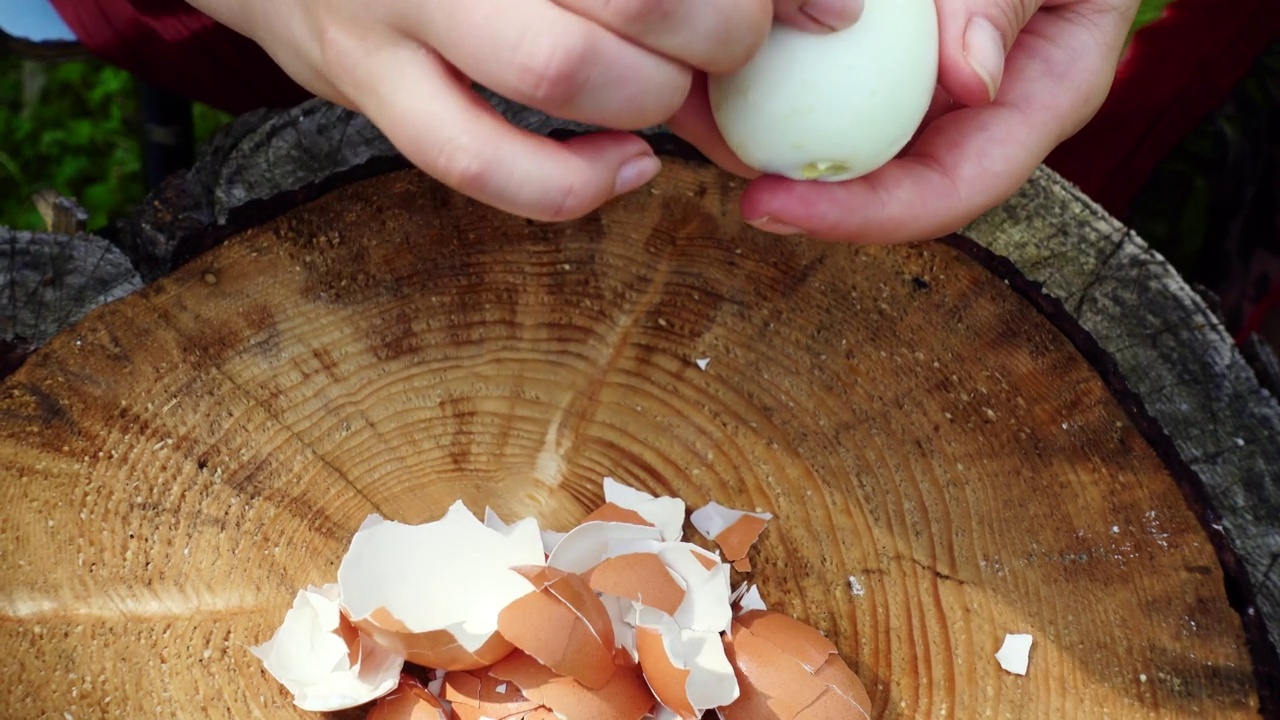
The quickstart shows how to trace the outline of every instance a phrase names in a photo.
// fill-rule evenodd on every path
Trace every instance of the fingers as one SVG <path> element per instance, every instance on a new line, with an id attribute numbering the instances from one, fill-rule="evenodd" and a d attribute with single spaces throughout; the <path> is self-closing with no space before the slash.
<path id="1" fill-rule="evenodd" d="M 763 42 L 771 25 L 772 9 L 767 0 L 701 0 L 694 2 L 683 0 L 554 0 L 562 7 L 607 28 L 639 45 L 703 71 L 715 73 L 729 72 L 746 63 Z"/>
<path id="2" fill-rule="evenodd" d="M 1108 91 L 1119 51 L 1099 39 L 1117 34 L 1123 43 L 1124 27 L 1101 28 L 1097 22 L 1083 22 L 1066 9 L 1039 12 L 1019 37 L 997 102 L 980 107 L 964 108 L 942 116 L 926 127 L 908 153 L 865 178 L 838 184 L 803 183 L 770 176 L 753 181 L 741 199 L 743 216 L 764 229 L 776 232 L 804 231 L 818 238 L 876 244 L 926 239 L 953 232 L 1012 195 L 1054 146 L 1079 129 L 1094 113 Z"/>
<path id="3" fill-rule="evenodd" d="M 659 171 L 659 162 L 643 139 L 623 133 L 602 133 L 562 143 L 513 128 L 479 97 L 436 54 L 406 39 L 382 41 L 371 55 L 367 46 L 359 46 L 361 62 L 350 63 L 340 88 L 359 101 L 359 106 L 411 162 L 453 189 L 501 210 L 538 220 L 559 221 L 583 216 L 608 200 L 648 182 Z"/>
<path id="4" fill-rule="evenodd" d="M 691 144 L 716 165 L 743 178 L 755 178 L 761 174 L 741 161 L 726 143 L 715 123 L 709 102 L 706 76 L 700 74 L 695 77 L 688 96 L 678 112 L 667 121 L 666 125 L 675 134 Z"/>
<path id="5" fill-rule="evenodd" d="M 399 4 L 391 25 L 435 50 L 468 77 L 513 101 L 532 106 L 557 117 L 619 129 L 637 129 L 660 123 L 676 111 L 688 91 L 692 70 L 670 59 L 648 51 L 616 35 L 595 23 L 549 2 L 510 2 L 506 0 L 441 1 Z"/>
<path id="6" fill-rule="evenodd" d="M 1004 76 L 1006 57 L 1019 33 L 1038 9 L 1044 4 L 1044 0 L 937 0 L 940 44 L 940 61 L 939 84 L 959 102 L 971 106 L 983 105 L 995 99 Z"/>
<path id="7" fill-rule="evenodd" d="M 774 0 L 774 14 L 779 21 L 800 29 L 813 32 L 828 32 L 845 29 L 855 23 L 861 14 L 865 0 Z"/>

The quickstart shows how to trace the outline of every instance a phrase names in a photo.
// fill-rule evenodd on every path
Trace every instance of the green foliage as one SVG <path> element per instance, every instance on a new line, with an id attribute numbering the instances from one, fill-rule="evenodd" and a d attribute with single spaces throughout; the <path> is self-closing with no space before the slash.
<path id="1" fill-rule="evenodd" d="M 29 199 L 32 192 L 49 187 L 78 200 L 90 213 L 90 227 L 96 227 L 120 215 L 139 202 L 145 194 L 141 163 L 136 82 L 127 72 L 96 62 L 39 63 L 0 57 L 0 225 L 26 229 L 40 229 L 44 224 Z M 195 107 L 197 139 L 207 137 L 230 118 L 205 106 Z"/>
<path id="2" fill-rule="evenodd" d="M 0 223 L 21 228 L 40 228 L 41 222 L 28 197 L 39 188 L 52 187 L 65 194 L 74 195 L 91 212 L 93 223 L 102 222 L 111 212 L 141 196 L 143 190 L 135 124 L 136 106 L 131 77 L 121 70 L 83 62 L 43 65 L 8 59 L 0 62 Z"/>
<path id="3" fill-rule="evenodd" d="M 78 199 L 91 213 L 90 227 L 95 227 L 126 212 L 144 197 L 138 127 L 136 85 L 127 73 L 97 62 L 35 63 L 0 57 L 0 225 L 33 229 L 43 226 L 29 199 L 32 192 L 48 187 Z M 224 114 L 198 104 L 195 109 L 196 140 L 206 138 L 230 118 Z M 1170 0 L 1142 0 L 1135 28 L 1157 19 Z"/>
<path id="4" fill-rule="evenodd" d="M 1134 24 L 1134 31 L 1135 31 L 1159 19 L 1165 8 L 1173 2 L 1173 0 L 1142 0 L 1137 13 Z"/>

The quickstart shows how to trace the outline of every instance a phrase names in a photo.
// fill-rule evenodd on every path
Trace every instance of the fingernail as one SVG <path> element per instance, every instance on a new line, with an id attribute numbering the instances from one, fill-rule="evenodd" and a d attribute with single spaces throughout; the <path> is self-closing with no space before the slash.
<path id="1" fill-rule="evenodd" d="M 750 226 L 765 232 L 780 235 L 795 235 L 804 232 L 800 228 L 773 220 L 771 217 L 766 216 L 756 219 L 747 221 Z"/>
<path id="2" fill-rule="evenodd" d="M 964 53 L 967 61 L 987 87 L 989 99 L 995 100 L 1002 78 L 1005 60 L 1005 51 L 1004 38 L 992 23 L 983 17 L 973 17 L 967 26 L 964 38 Z"/>
<path id="3" fill-rule="evenodd" d="M 864 0 L 809 0 L 800 7 L 800 12 L 819 24 L 834 31 L 844 29 L 854 24 L 861 15 L 864 5 Z"/>
<path id="4" fill-rule="evenodd" d="M 614 196 L 621 195 L 636 190 L 653 179 L 661 169 L 661 162 L 654 155 L 641 155 L 625 162 L 619 170 L 615 180 Z"/>

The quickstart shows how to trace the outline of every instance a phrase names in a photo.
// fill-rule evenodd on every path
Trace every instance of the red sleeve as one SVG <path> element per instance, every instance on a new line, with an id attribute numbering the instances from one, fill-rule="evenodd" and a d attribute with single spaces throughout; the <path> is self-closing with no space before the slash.
<path id="1" fill-rule="evenodd" d="M 1276 0 L 1175 0 L 1160 20 L 1137 32 L 1121 64 L 1111 94 L 1098 114 L 1081 132 L 1063 144 L 1049 157 L 1047 164 L 1073 182 L 1113 214 L 1123 217 L 1133 196 L 1141 189 L 1158 163 L 1211 112 L 1222 105 L 1268 45 L 1280 39 L 1280 3 Z"/>
<path id="2" fill-rule="evenodd" d="M 180 0 L 50 0 L 86 50 L 152 84 L 229 112 L 238 113 L 260 107 L 282 107 L 294 105 L 311 96 L 288 77 L 257 44 L 219 24 Z"/>

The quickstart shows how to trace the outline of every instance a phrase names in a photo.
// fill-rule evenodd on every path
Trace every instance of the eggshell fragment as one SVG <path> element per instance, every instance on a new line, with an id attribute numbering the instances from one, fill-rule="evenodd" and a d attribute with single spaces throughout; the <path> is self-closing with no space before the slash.
<path id="1" fill-rule="evenodd" d="M 564 537 L 566 533 L 549 530 L 541 530 L 541 537 L 545 554 L 549 556 Z"/>
<path id="2" fill-rule="evenodd" d="M 298 592 L 280 627 L 266 643 L 249 650 L 263 662 L 265 669 L 293 694 L 295 704 L 304 710 L 320 712 L 339 710 L 363 704 L 392 691 L 398 684 L 404 660 L 400 654 L 382 647 L 360 633 L 340 611 L 339 588 L 335 583 L 320 587 L 311 586 Z"/>
<path id="3" fill-rule="evenodd" d="M 744 560 L 747 554 L 773 516 L 769 513 L 757 513 L 735 510 L 719 504 L 714 501 L 692 513 L 690 519 L 695 528 L 706 537 L 716 543 L 724 553 L 727 560 L 736 564 Z M 743 571 L 749 570 L 750 566 L 747 562 L 744 567 L 737 568 Z"/>
<path id="4" fill-rule="evenodd" d="M 398 685 L 391 693 L 380 698 L 367 714 L 365 720 L 451 720 L 450 715 L 439 699 L 411 675 L 403 674 Z"/>
<path id="5" fill-rule="evenodd" d="M 759 592 L 757 585 L 753 584 L 748 587 L 745 583 L 736 590 L 731 598 L 737 609 L 737 615 L 755 610 L 766 610 L 767 608 Z"/>
<path id="6" fill-rule="evenodd" d="M 627 620 L 633 608 L 633 601 L 616 596 L 603 593 L 601 600 L 609 614 L 614 629 L 615 645 L 617 652 L 615 662 L 621 662 L 617 657 L 623 657 L 632 664 L 638 661 L 635 640 L 635 628 Z"/>
<path id="7" fill-rule="evenodd" d="M 605 503 L 583 519 L 580 524 L 592 522 L 604 522 L 623 523 L 651 527 L 656 527 L 652 523 L 635 511 L 612 503 Z"/>
<path id="8" fill-rule="evenodd" d="M 654 706 L 656 701 L 642 677 L 638 666 L 619 665 L 607 684 L 599 689 L 588 688 L 572 678 L 559 676 L 535 659 L 520 651 L 512 653 L 489 670 L 493 676 L 510 681 L 517 686 L 526 697 L 543 705 L 565 720 L 641 720 Z"/>
<path id="9" fill-rule="evenodd" d="M 338 577 L 343 604 L 355 625 L 386 647 L 423 666 L 451 670 L 475 669 L 494 663 L 514 648 L 497 631 L 498 613 L 511 602 L 534 591 L 534 585 L 511 567 L 546 563 L 537 521 L 524 520 L 500 530 L 482 524 L 459 500 L 439 521 L 410 526 L 371 515 L 357 532 L 339 568 Z M 431 552 L 444 547 L 449 552 Z"/>
<path id="10" fill-rule="evenodd" d="M 606 502 L 614 504 L 626 509 L 633 510 L 659 529 L 663 540 L 668 541 L 678 541 L 682 538 L 686 507 L 683 500 L 671 497 L 657 497 L 623 484 L 611 477 L 604 477 L 603 482 L 603 491 Z"/>
<path id="11" fill-rule="evenodd" d="M 869 720 L 871 703 L 863 684 L 839 656 L 835 646 L 814 628 L 779 613 L 764 611 L 750 611 L 737 618 L 725 643 L 727 653 L 736 670 L 741 689 L 740 697 L 733 703 L 717 710 L 722 720 L 761 720 L 772 718 L 783 720 Z"/>
<path id="12" fill-rule="evenodd" d="M 579 574 L 586 573 L 608 557 L 632 551 L 633 543 L 640 541 L 655 543 L 662 539 L 658 528 L 625 523 L 592 521 L 582 524 L 572 529 L 562 538 L 545 562 L 548 566 Z M 618 549 L 626 543 L 626 550 Z"/>
<path id="13" fill-rule="evenodd" d="M 657 554 L 652 552 L 641 552 L 616 556 L 606 559 L 586 573 L 585 578 L 592 590 L 628 599 L 672 615 L 677 611 L 686 594 L 683 581 L 668 568 Z"/>
<path id="14" fill-rule="evenodd" d="M 1025 675 L 1029 665 L 1029 655 L 1033 640 L 1032 634 L 1006 634 L 1002 646 L 995 656 L 1001 667 L 1008 672 L 1020 675 Z"/>
<path id="15" fill-rule="evenodd" d="M 669 708 L 659 704 L 650 715 L 646 717 L 646 720 L 679 720 L 679 714 Z"/>
<path id="16" fill-rule="evenodd" d="M 659 557 L 668 568 L 681 579 L 686 591 L 683 599 L 673 616 L 679 627 L 691 630 L 717 632 L 728 631 L 732 619 L 731 592 L 728 566 L 721 563 L 712 554 L 690 543 L 673 542 L 662 544 L 658 551 Z"/>
<path id="17" fill-rule="evenodd" d="M 538 590 L 515 600 L 499 613 L 498 628 L 503 637 L 556 673 L 574 678 L 589 688 L 598 689 L 606 685 L 614 671 L 614 642 L 613 625 L 608 612 L 601 600 L 580 576 L 544 566 L 516 569 L 531 581 Z"/>
<path id="18" fill-rule="evenodd" d="M 478 720 L 482 718 L 500 719 L 519 716 L 541 707 L 541 703 L 529 699 L 513 684 L 494 677 L 487 668 L 476 671 L 453 671 L 445 674 L 442 698 L 448 701 L 457 720 Z"/>
<path id="19" fill-rule="evenodd" d="M 685 720 L 697 720 L 707 710 L 731 703 L 739 696 L 738 683 L 718 632 L 690 630 L 680 627 L 671 616 L 651 608 L 635 606 L 630 621 L 636 628 L 636 642 L 640 665 L 650 688 L 661 703 Z"/>

